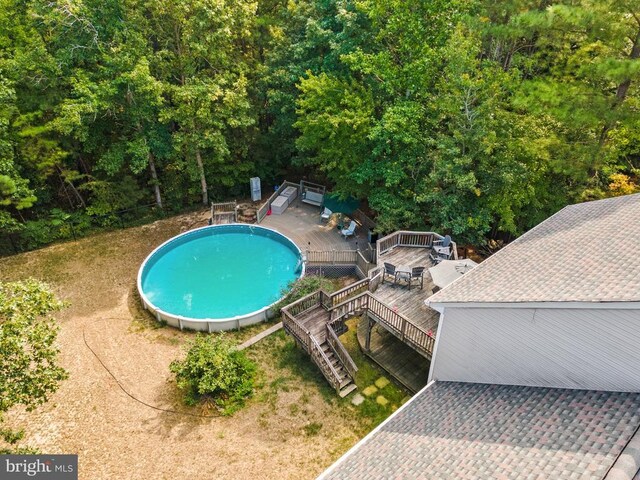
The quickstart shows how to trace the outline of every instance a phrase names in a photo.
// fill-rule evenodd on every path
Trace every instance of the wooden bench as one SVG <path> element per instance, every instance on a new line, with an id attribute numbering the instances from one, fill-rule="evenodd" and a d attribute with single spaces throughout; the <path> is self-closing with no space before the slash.
<path id="1" fill-rule="evenodd" d="M 323 202 L 323 194 L 307 190 L 307 191 L 303 192 L 301 199 L 304 202 L 316 206 L 320 207 Z"/>

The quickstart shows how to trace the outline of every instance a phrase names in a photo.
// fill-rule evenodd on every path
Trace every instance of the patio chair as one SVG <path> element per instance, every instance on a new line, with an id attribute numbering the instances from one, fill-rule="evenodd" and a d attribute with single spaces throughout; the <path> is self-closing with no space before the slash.
<path id="1" fill-rule="evenodd" d="M 341 230 L 341 235 L 343 235 L 346 240 L 349 236 L 353 236 L 355 232 L 356 227 L 356 223 L 352 220 L 350 223 L 348 228 L 344 229 Z"/>
<path id="2" fill-rule="evenodd" d="M 451 241 L 451 237 L 447 234 L 443 239 L 439 240 L 434 240 L 433 243 L 433 248 L 440 247 L 450 247 Z"/>
<path id="3" fill-rule="evenodd" d="M 413 267 L 411 271 L 410 277 L 409 280 L 409 290 L 411 287 L 411 285 L 414 280 L 419 280 L 420 282 L 420 288 L 423 289 L 424 275 L 424 273 L 425 267 Z"/>
<path id="4" fill-rule="evenodd" d="M 450 250 L 448 247 L 447 249 L 440 252 L 435 251 L 435 250 L 429 254 L 430 259 L 432 260 L 435 265 L 439 264 L 442 260 L 447 260 L 450 258 L 451 254 Z"/>
<path id="5" fill-rule="evenodd" d="M 326 220 L 327 222 L 330 218 L 333 212 L 329 209 L 325 207 L 324 208 L 321 214 L 321 220 Z"/>
<path id="6" fill-rule="evenodd" d="M 435 240 L 432 247 L 433 251 L 431 252 L 430 257 L 436 264 L 445 259 L 449 259 L 452 253 L 451 248 L 452 241 L 450 236 L 446 235 L 442 240 Z"/>
<path id="7" fill-rule="evenodd" d="M 384 270 L 382 279 L 382 283 L 384 283 L 386 275 L 387 276 L 388 275 L 393 277 L 393 283 L 397 283 L 397 279 L 396 266 L 392 264 L 385 262 L 384 263 Z"/>

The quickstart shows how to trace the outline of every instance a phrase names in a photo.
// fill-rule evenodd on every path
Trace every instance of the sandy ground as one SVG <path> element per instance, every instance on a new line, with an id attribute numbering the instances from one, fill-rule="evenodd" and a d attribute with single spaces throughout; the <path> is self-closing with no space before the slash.
<path id="1" fill-rule="evenodd" d="M 274 353 L 286 342 L 281 337 L 271 338 L 251 348 L 250 354 L 260 363 L 262 386 L 246 407 L 232 417 L 221 417 L 200 408 L 192 409 L 183 406 L 168 368 L 171 361 L 180 355 L 184 344 L 193 335 L 169 327 L 159 328 L 140 307 L 136 293 L 135 280 L 139 265 L 152 249 L 166 239 L 194 225 L 204 225 L 205 212 L 160 221 L 141 227 L 99 235 L 0 260 L 0 280 L 15 280 L 31 276 L 48 282 L 63 299 L 69 301 L 69 307 L 59 314 L 61 362 L 71 375 L 46 405 L 30 413 L 19 411 L 7 415 L 7 424 L 26 430 L 25 444 L 39 448 L 44 453 L 78 453 L 80 479 L 267 479 L 294 479 L 313 478 L 356 442 L 363 432 L 352 410 L 324 394 L 322 382 L 304 379 L 280 363 Z M 159 411 L 148 407 L 127 396 L 87 347 L 85 340 L 130 393 L 148 404 L 194 414 L 213 414 L 211 419 Z M 262 325 L 237 334 L 239 342 L 266 327 Z M 320 433 L 314 434 L 304 427 L 314 423 L 321 424 Z"/>

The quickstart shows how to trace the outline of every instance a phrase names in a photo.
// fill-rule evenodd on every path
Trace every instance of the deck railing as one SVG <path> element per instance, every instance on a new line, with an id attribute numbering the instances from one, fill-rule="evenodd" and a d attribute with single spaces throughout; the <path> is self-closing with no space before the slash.
<path id="1" fill-rule="evenodd" d="M 434 232 L 397 231 L 378 240 L 376 246 L 376 257 L 379 261 L 380 256 L 393 248 L 398 246 L 403 247 L 413 247 L 432 248 L 434 240 L 443 240 L 443 236 Z M 454 259 L 457 259 L 457 245 L 452 240 L 451 245 L 451 250 Z"/>
<path id="2" fill-rule="evenodd" d="M 290 186 L 298 188 L 300 186 L 296 183 L 290 182 L 285 180 L 278 188 L 267 200 L 257 211 L 256 221 L 258 224 L 266 217 L 268 212 L 271 207 L 272 202 L 281 194 L 283 190 Z"/>
<path id="3" fill-rule="evenodd" d="M 367 311 L 371 296 L 368 291 L 366 291 L 358 295 L 350 298 L 339 304 L 338 304 L 331 309 L 330 323 L 341 321 L 347 316 Z"/>
<path id="4" fill-rule="evenodd" d="M 331 307 L 332 307 L 341 303 L 348 298 L 361 293 L 368 290 L 369 279 L 365 278 L 331 294 L 330 296 L 331 300 Z"/>
<path id="5" fill-rule="evenodd" d="M 317 341 L 313 336 L 310 336 L 310 354 L 314 362 L 321 370 L 325 377 L 336 391 L 339 392 L 341 386 L 340 377 L 338 373 L 329 360 Z"/>
<path id="6" fill-rule="evenodd" d="M 362 252 L 358 250 L 330 250 L 324 251 L 308 250 L 306 253 L 306 261 L 308 265 L 319 266 L 349 266 L 353 265 L 356 269 L 356 273 L 361 277 L 365 277 L 374 265 L 366 259 Z"/>
<path id="7" fill-rule="evenodd" d="M 327 341 L 336 356 L 352 378 L 354 378 L 358 369 L 350 356 L 338 338 L 331 325 L 327 324 L 326 327 L 326 334 Z"/>
<path id="8" fill-rule="evenodd" d="M 214 213 L 225 212 L 231 212 L 235 210 L 237 206 L 237 202 L 235 201 L 231 201 L 233 202 L 229 202 L 213 203 L 211 204 L 211 208 L 212 214 Z"/>
<path id="9" fill-rule="evenodd" d="M 235 223 L 237 222 L 237 201 L 231 202 L 211 203 L 211 224 Z"/>
<path id="10" fill-rule="evenodd" d="M 311 356 L 329 382 L 338 392 L 341 387 L 339 375 L 322 350 L 316 338 L 298 322 L 297 317 L 314 308 L 321 306 L 329 313 L 325 318 L 326 340 L 340 362 L 353 379 L 357 368 L 339 340 L 334 328 L 342 329 L 347 318 L 355 314 L 365 313 L 402 341 L 430 359 L 433 351 L 435 339 L 432 333 L 417 325 L 393 308 L 380 301 L 372 294 L 382 281 L 383 269 L 378 267 L 370 271 L 368 277 L 331 294 L 319 290 L 303 297 L 282 309 L 282 318 L 286 331 L 293 335 Z"/>
<path id="11" fill-rule="evenodd" d="M 331 294 L 319 290 L 304 297 L 282 309 L 284 325 L 297 336 L 301 342 L 309 343 L 304 338 L 310 336 L 309 332 L 297 323 L 296 317 L 311 309 L 321 305 L 330 312 L 328 323 L 333 324 L 344 321 L 346 317 L 366 311 L 387 329 L 401 340 L 420 352 L 429 356 L 433 353 L 434 339 L 433 333 L 417 325 L 403 315 L 379 300 L 370 293 L 376 289 L 382 278 L 382 269 L 376 268 L 371 278 L 365 278 Z"/>
<path id="12" fill-rule="evenodd" d="M 341 303 L 334 306 L 331 310 L 330 323 L 344 321 L 345 317 L 362 312 L 366 312 L 402 341 L 411 346 L 418 351 L 430 357 L 432 354 L 434 346 L 434 341 L 433 334 L 417 325 L 403 315 L 379 300 L 368 291 L 349 298 Z M 364 279 L 361 283 L 367 282 Z"/>
<path id="13" fill-rule="evenodd" d="M 352 212 L 350 216 L 364 228 L 373 231 L 377 224 L 361 210 L 357 209 Z"/>
<path id="14" fill-rule="evenodd" d="M 373 263 L 369 262 L 359 250 L 356 257 L 356 267 L 359 271 L 359 275 L 363 277 L 367 276 L 369 271 L 374 267 Z"/>
<path id="15" fill-rule="evenodd" d="M 368 275 L 369 281 L 368 287 L 370 292 L 375 292 L 382 282 L 384 273 L 384 269 L 381 267 L 376 267 L 369 271 Z"/>
<path id="16" fill-rule="evenodd" d="M 310 353 L 311 349 L 310 341 L 311 335 L 309 331 L 300 325 L 297 321 L 295 317 L 288 312 L 283 309 L 281 313 L 282 322 L 284 327 L 287 332 L 294 336 L 303 347 L 307 353 Z"/>
<path id="17" fill-rule="evenodd" d="M 308 263 L 321 264 L 329 264 L 333 265 L 340 264 L 356 264 L 357 260 L 357 250 L 336 250 L 318 251 L 308 250 L 306 253 Z"/>
<path id="18" fill-rule="evenodd" d="M 288 305 L 281 310 L 290 314 L 294 317 L 301 315 L 304 312 L 321 304 L 321 297 L 323 293 L 320 289 L 316 291 L 307 295 Z"/>

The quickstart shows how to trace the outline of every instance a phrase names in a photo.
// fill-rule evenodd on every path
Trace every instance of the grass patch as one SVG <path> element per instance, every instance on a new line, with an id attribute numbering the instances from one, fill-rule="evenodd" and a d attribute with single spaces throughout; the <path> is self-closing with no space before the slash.
<path id="1" fill-rule="evenodd" d="M 304 426 L 303 429 L 305 433 L 306 436 L 315 436 L 319 434 L 322 428 L 322 423 L 317 422 L 313 422 L 309 424 Z"/>
<path id="2" fill-rule="evenodd" d="M 401 405 L 403 399 L 409 394 L 405 389 L 393 382 L 388 374 L 366 357 L 360 348 L 356 334 L 359 318 L 355 317 L 347 322 L 349 330 L 339 338 L 359 369 L 356 375 L 356 384 L 360 392 L 369 386 L 374 384 L 377 379 L 384 376 L 392 381 L 374 395 L 365 398 L 362 404 L 356 407 L 357 413 L 364 423 L 363 429 L 367 431 L 373 428 L 383 421 Z M 376 402 L 376 398 L 380 395 L 384 396 L 389 402 L 386 406 Z"/>

